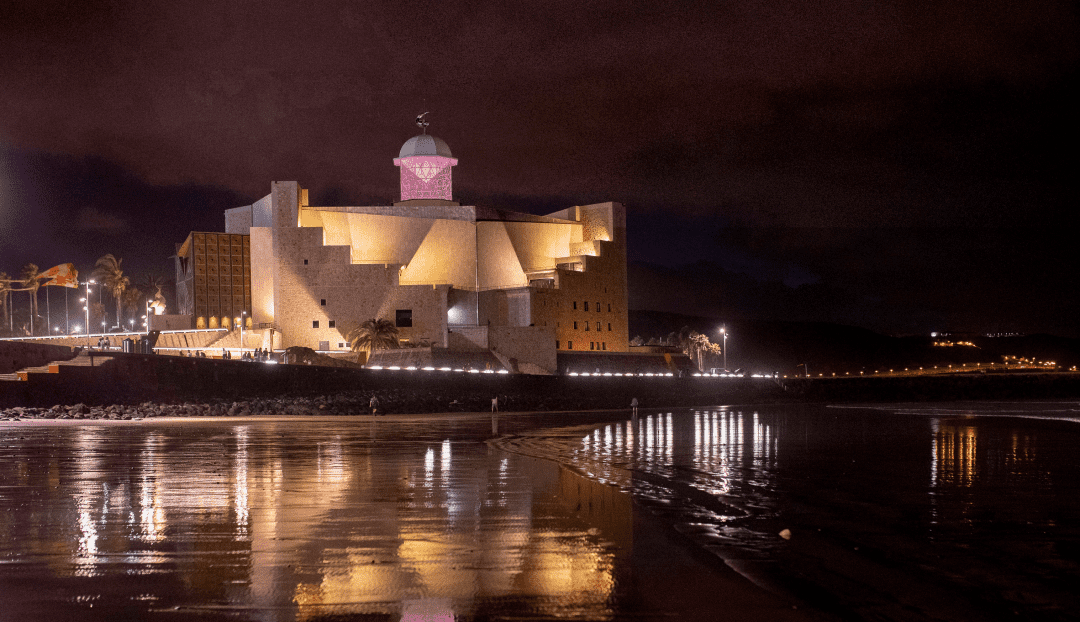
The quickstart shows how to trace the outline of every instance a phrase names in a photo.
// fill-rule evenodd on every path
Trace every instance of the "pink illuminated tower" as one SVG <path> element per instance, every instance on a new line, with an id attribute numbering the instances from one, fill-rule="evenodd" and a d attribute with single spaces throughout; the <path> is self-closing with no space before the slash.
<path id="1" fill-rule="evenodd" d="M 441 139 L 425 134 L 428 123 L 424 118 L 427 113 L 417 116 L 416 124 L 425 132 L 410 139 L 402 146 L 398 158 L 394 158 L 394 164 L 400 168 L 401 201 L 416 199 L 427 199 L 452 200 L 452 181 L 451 168 L 457 164 L 457 159 L 453 158 L 448 145 Z"/>

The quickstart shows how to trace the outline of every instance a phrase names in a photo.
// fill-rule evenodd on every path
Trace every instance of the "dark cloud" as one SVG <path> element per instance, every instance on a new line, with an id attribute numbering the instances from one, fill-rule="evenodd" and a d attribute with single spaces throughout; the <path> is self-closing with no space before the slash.
<path id="1" fill-rule="evenodd" d="M 897 330 L 944 321 L 967 325 L 1010 321 L 1009 311 L 956 291 L 995 292 L 988 298 L 1020 300 L 1011 313 L 1025 327 L 1055 324 L 1027 300 L 1052 301 L 1076 265 L 1060 232 L 1072 227 L 1076 136 L 1072 94 L 1080 52 L 1076 3 L 1061 0 L 1001 3 L 844 0 L 836 2 L 652 2 L 601 0 L 522 3 L 494 2 L 197 2 L 193 0 L 93 3 L 14 0 L 0 14 L 0 143 L 17 153 L 15 184 L 3 195 L 4 266 L 53 245 L 55 228 L 79 224 L 79 211 L 130 229 L 106 228 L 78 243 L 137 257 L 167 254 L 187 229 L 221 228 L 220 210 L 265 196 L 271 180 L 295 179 L 311 189 L 317 203 L 386 204 L 397 193 L 397 171 L 391 163 L 419 111 L 431 110 L 431 132 L 447 140 L 459 160 L 455 188 L 462 202 L 487 202 L 540 212 L 610 198 L 629 205 L 633 259 L 669 268 L 701 260 L 734 279 L 727 308 L 745 291 L 743 313 L 786 312 Z M 993 263 L 1004 247 L 1023 260 Z M 963 260 L 951 260 L 944 249 L 963 249 Z M 1046 249 L 1054 262 L 1030 260 Z"/>

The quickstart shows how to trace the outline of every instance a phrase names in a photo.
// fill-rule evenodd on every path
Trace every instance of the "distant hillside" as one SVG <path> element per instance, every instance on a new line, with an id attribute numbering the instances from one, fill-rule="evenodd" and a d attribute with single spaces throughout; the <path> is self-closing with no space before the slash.
<path id="1" fill-rule="evenodd" d="M 1067 367 L 1080 364 L 1080 340 L 1041 335 L 996 338 L 980 337 L 950 337 L 936 341 L 969 342 L 974 346 L 955 345 L 950 347 L 934 346 L 931 336 L 891 337 L 860 328 L 820 322 L 785 322 L 742 320 L 726 320 L 661 312 L 631 310 L 629 317 L 630 336 L 662 339 L 685 327 L 707 335 L 715 343 L 722 343 L 718 330 L 724 324 L 728 332 L 728 368 L 787 374 L 802 374 L 804 362 L 812 375 L 879 370 L 1000 362 L 1003 356 L 1015 356 L 1038 360 L 1050 360 Z"/>

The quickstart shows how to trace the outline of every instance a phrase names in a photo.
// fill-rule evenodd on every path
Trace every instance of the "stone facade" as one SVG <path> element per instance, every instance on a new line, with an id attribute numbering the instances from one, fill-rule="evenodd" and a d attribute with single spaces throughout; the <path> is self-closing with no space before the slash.
<path id="1" fill-rule="evenodd" d="M 242 246 L 250 257 L 248 306 L 255 325 L 272 327 L 281 334 L 281 346 L 303 346 L 321 350 L 348 350 L 348 331 L 371 318 L 394 321 L 402 341 L 413 346 L 494 353 L 507 366 L 534 373 L 556 373 L 556 351 L 624 352 L 628 350 L 625 211 L 618 203 L 578 206 L 545 216 L 461 204 L 445 199 L 410 199 L 387 206 L 320 207 L 308 205 L 308 192 L 293 181 L 272 182 L 270 193 L 259 202 L 226 211 L 226 234 L 248 240 Z"/>

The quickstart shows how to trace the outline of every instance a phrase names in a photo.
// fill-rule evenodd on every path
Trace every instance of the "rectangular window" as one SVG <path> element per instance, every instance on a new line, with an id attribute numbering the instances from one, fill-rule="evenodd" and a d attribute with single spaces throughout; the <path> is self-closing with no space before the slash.
<path id="1" fill-rule="evenodd" d="M 328 327 L 331 328 L 335 328 L 336 326 L 336 321 L 334 320 L 329 320 L 328 323 Z"/>
<path id="2" fill-rule="evenodd" d="M 590 350 L 594 350 L 595 348 L 595 342 L 590 342 Z"/>
<path id="3" fill-rule="evenodd" d="M 578 328 L 578 322 L 576 321 L 574 321 L 574 329 L 577 330 Z"/>
<path id="4" fill-rule="evenodd" d="M 402 310 L 396 310 L 396 316 L 395 325 L 398 327 L 412 327 L 412 313 L 411 309 Z"/>
<path id="5" fill-rule="evenodd" d="M 573 309 L 576 310 L 577 308 L 577 302 L 575 301 L 573 301 Z"/>
<path id="6" fill-rule="evenodd" d="M 606 342 L 602 342 L 604 343 L 601 345 L 603 345 L 602 349 L 605 350 L 606 350 Z"/>
<path id="7" fill-rule="evenodd" d="M 560 345 L 560 344 L 559 340 L 556 340 L 556 349 L 559 349 Z"/>
<path id="8" fill-rule="evenodd" d="M 612 327 L 611 323 L 608 323 L 608 325 L 607 329 L 609 332 L 612 331 Z"/>
<path id="9" fill-rule="evenodd" d="M 344 342 L 339 342 L 339 348 L 344 348 L 348 345 Z"/>
<path id="10" fill-rule="evenodd" d="M 572 350 L 573 348 L 573 341 L 568 341 L 568 345 L 567 348 L 568 350 Z"/>
<path id="11" fill-rule="evenodd" d="M 321 299 L 321 306 L 326 306 L 326 299 Z"/>
<path id="12" fill-rule="evenodd" d="M 586 321 L 585 323 L 584 321 L 584 329 L 585 331 L 589 331 L 590 329 L 590 322 Z"/>
<path id="13" fill-rule="evenodd" d="M 585 301 L 584 304 L 584 311 L 588 311 L 589 309 L 589 305 L 588 301 Z"/>
<path id="14" fill-rule="evenodd" d="M 304 265 L 308 265 L 308 259 L 304 259 L 303 261 Z"/>
<path id="15" fill-rule="evenodd" d="M 596 310 L 597 312 L 601 312 L 601 305 L 599 301 L 597 302 L 596 303 Z"/>
<path id="16" fill-rule="evenodd" d="M 609 302 L 607 306 L 607 311 L 610 312 L 611 312 L 611 305 Z"/>
<path id="17" fill-rule="evenodd" d="M 601 331 L 601 322 L 597 321 L 599 322 L 596 322 L 596 329 L 597 331 Z"/>
<path id="18" fill-rule="evenodd" d="M 317 329 L 318 327 L 319 329 L 319 322 L 320 321 L 316 320 L 312 322 L 312 327 Z"/>

